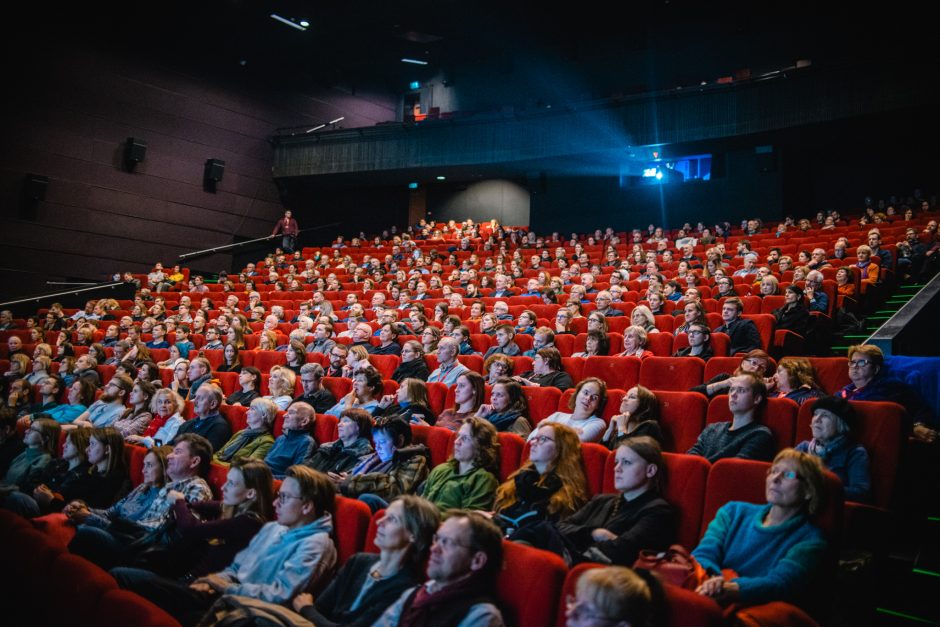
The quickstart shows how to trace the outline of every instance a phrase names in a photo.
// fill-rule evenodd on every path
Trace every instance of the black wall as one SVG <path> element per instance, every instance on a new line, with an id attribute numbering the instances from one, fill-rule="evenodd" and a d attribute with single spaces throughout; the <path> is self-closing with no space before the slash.
<path id="1" fill-rule="evenodd" d="M 515 181 L 503 179 L 493 179 L 457 187 L 451 186 L 433 185 L 428 187 L 428 209 L 434 220 L 446 222 L 451 219 L 460 220 L 471 219 L 482 222 L 495 218 L 505 225 L 528 225 L 530 221 L 530 195 L 525 181 Z"/>

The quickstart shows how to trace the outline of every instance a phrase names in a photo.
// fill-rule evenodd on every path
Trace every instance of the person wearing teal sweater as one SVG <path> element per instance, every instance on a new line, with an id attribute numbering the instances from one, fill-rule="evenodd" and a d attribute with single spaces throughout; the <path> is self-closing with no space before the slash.
<path id="1" fill-rule="evenodd" d="M 827 545 L 822 533 L 809 519 L 820 510 L 823 491 L 823 469 L 817 457 L 786 448 L 775 459 L 766 479 L 766 505 L 737 502 L 729 502 L 719 510 L 693 554 L 710 576 L 698 587 L 697 592 L 723 603 L 739 602 L 748 605 L 759 605 L 774 601 L 784 601 L 798 604 L 813 580 L 827 550 Z M 726 580 L 721 573 L 723 569 L 733 570 L 737 576 Z"/>
<path id="2" fill-rule="evenodd" d="M 444 511 L 451 509 L 488 510 L 492 509 L 498 482 L 493 471 L 499 459 L 497 430 L 489 421 L 475 416 L 465 420 L 458 431 L 454 446 L 454 454 L 448 461 L 438 465 L 430 474 L 424 486 L 423 496 Z"/>

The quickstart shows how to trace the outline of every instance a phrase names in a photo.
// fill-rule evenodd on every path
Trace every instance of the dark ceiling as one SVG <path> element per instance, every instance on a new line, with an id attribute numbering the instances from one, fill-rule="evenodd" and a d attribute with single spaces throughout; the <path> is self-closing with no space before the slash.
<path id="1" fill-rule="evenodd" d="M 381 2 L 310 0 L 191 0 L 187 3 L 174 0 L 166 2 L 95 5 L 84 3 L 20 5 L 5 16 L 5 43 L 10 53 L 21 53 L 38 32 L 121 46 L 130 53 L 147 54 L 249 75 L 257 79 L 295 80 L 299 88 L 309 85 L 364 84 L 401 90 L 402 80 L 415 76 L 415 67 L 402 64 L 401 57 L 427 59 L 434 68 L 498 59 L 524 49 L 552 49 L 568 59 L 576 59 L 585 49 L 613 43 L 620 49 L 644 49 L 666 28 L 694 37 L 696 32 L 752 32 L 790 20 L 796 28 L 808 17 L 796 3 L 787 4 L 787 10 L 769 20 L 734 5 L 673 0 L 611 5 L 596 3 L 590 5 L 452 0 Z M 303 33 L 269 17 L 272 13 L 299 22 L 307 19 L 311 25 Z"/>

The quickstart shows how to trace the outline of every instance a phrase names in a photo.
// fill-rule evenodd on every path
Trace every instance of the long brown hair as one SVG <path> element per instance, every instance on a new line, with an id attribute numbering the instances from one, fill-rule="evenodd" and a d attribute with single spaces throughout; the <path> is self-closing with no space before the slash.
<path id="1" fill-rule="evenodd" d="M 549 471 L 540 477 L 538 484 L 542 485 L 550 473 L 554 473 L 561 481 L 562 487 L 549 499 L 548 512 L 553 515 L 564 517 L 577 511 L 587 500 L 588 496 L 583 461 L 581 454 L 581 442 L 576 432 L 569 427 L 555 422 L 540 426 L 548 426 L 554 429 L 556 453 L 556 457 Z M 495 510 L 499 511 L 512 505 L 517 501 L 515 479 L 520 473 L 535 470 L 534 462 L 528 460 L 497 489 Z"/>
<path id="2" fill-rule="evenodd" d="M 236 506 L 224 506 L 222 518 L 230 518 L 241 515 L 253 515 L 266 522 L 274 519 L 273 494 L 273 478 L 272 471 L 263 461 L 255 459 L 238 459 L 232 462 L 229 472 L 236 470 L 241 472 L 246 489 L 255 489 L 256 495 L 254 499 L 247 499 L 242 503 Z"/>

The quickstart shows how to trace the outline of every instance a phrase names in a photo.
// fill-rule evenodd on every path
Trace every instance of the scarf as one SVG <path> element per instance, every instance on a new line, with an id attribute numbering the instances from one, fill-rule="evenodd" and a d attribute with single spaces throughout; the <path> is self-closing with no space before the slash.
<path id="1" fill-rule="evenodd" d="M 428 584 L 421 585 L 405 604 L 398 624 L 402 627 L 427 627 L 456 624 L 467 612 L 471 606 L 486 600 L 489 586 L 478 573 L 473 573 L 465 578 L 455 582 L 433 593 L 428 591 Z"/>

